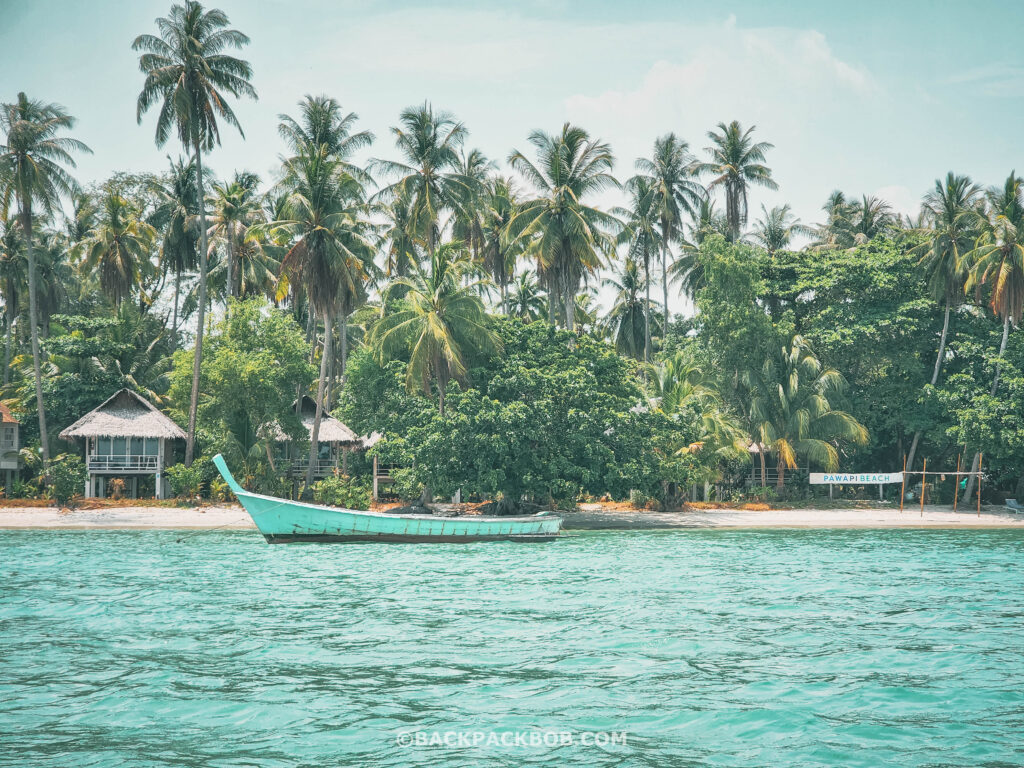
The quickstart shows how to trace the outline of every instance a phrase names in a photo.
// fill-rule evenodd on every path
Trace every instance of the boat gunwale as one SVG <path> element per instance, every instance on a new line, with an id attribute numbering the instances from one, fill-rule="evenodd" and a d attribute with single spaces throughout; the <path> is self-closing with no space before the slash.
<path id="1" fill-rule="evenodd" d="M 539 513 L 528 516 L 494 516 L 462 515 L 458 516 L 390 514 L 368 510 L 356 510 L 345 508 L 313 504 L 306 502 L 288 500 L 277 497 L 242 490 L 234 492 L 244 508 L 245 504 L 241 500 L 243 496 L 272 501 L 284 505 L 292 505 L 327 512 L 334 512 L 376 517 L 384 519 L 417 520 L 431 519 L 454 520 L 466 520 L 476 522 L 535 522 L 551 520 L 564 521 L 562 515 Z"/>

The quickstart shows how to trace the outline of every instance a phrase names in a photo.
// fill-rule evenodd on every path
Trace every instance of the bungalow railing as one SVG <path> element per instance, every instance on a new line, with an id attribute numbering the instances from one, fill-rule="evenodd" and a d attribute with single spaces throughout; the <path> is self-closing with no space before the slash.
<path id="1" fill-rule="evenodd" d="M 154 455 L 89 455 L 87 465 L 90 471 L 137 471 L 156 472 L 159 466 L 158 456 Z"/>
<path id="2" fill-rule="evenodd" d="M 333 459 L 328 458 L 326 459 L 318 459 L 314 464 L 314 476 L 321 477 L 333 473 L 338 463 Z M 292 471 L 297 474 L 304 474 L 309 466 L 309 459 L 307 457 L 293 460 L 292 465 Z"/>

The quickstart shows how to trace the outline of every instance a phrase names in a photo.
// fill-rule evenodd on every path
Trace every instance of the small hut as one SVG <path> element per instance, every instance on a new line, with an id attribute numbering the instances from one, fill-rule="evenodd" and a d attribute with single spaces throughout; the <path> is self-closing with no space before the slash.
<path id="1" fill-rule="evenodd" d="M 19 469 L 19 423 L 7 406 L 0 401 L 0 469 L 6 470 L 6 482 L 5 486 L 8 490 L 12 483 L 14 472 Z"/>
<path id="2" fill-rule="evenodd" d="M 318 456 L 314 471 L 314 477 L 325 477 L 339 468 L 339 461 L 343 471 L 347 469 L 347 452 L 354 450 L 364 450 L 368 447 L 365 441 L 342 422 L 324 411 L 322 415 L 318 437 Z M 290 454 L 292 471 L 300 475 L 305 473 L 309 464 L 308 452 L 303 455 L 296 455 L 291 445 L 291 438 L 282 431 L 278 429 L 277 441 L 285 452 Z M 316 402 L 312 397 L 304 396 L 301 402 L 300 419 L 311 441 L 316 409 Z"/>
<path id="3" fill-rule="evenodd" d="M 86 467 L 88 474 L 85 491 L 85 497 L 106 496 L 107 481 L 114 476 L 131 480 L 130 494 L 137 498 L 139 478 L 153 474 L 155 497 L 166 498 L 167 492 L 164 470 L 173 440 L 186 438 L 185 432 L 169 418 L 143 397 L 128 389 L 122 389 L 59 434 L 65 440 L 81 439 L 85 440 Z"/>

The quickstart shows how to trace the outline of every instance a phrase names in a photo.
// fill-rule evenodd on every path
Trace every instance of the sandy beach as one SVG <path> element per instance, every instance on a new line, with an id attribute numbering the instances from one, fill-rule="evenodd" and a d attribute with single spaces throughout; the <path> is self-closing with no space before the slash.
<path id="1" fill-rule="evenodd" d="M 922 514 L 919 509 L 873 508 L 744 510 L 732 509 L 693 509 L 671 513 L 602 507 L 598 504 L 583 504 L 578 510 L 564 514 L 566 530 L 701 528 L 1024 528 L 1024 515 L 1014 514 L 1002 507 L 986 507 L 979 516 L 975 511 L 963 509 L 955 513 L 947 506 L 927 506 Z M 63 511 L 55 507 L 0 507 L 0 529 L 206 529 L 253 529 L 253 524 L 242 508 L 236 505 L 185 508 L 129 506 Z"/>

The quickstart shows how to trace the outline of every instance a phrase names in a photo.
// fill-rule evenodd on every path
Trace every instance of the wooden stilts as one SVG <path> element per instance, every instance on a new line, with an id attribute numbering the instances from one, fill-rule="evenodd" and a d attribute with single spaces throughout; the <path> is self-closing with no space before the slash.
<path id="1" fill-rule="evenodd" d="M 956 512 L 958 505 L 958 496 L 960 479 L 961 461 L 962 454 L 958 453 L 957 466 L 954 486 L 955 490 L 954 495 L 954 502 L 953 511 Z"/>
<path id="2" fill-rule="evenodd" d="M 903 478 L 901 486 L 900 503 L 900 513 L 903 512 L 905 493 L 907 464 L 906 466 L 906 454 L 904 454 L 903 461 Z"/>
<path id="3" fill-rule="evenodd" d="M 927 468 L 927 459 L 925 458 L 923 462 L 921 495 L 920 510 L 920 516 L 923 517 L 923 512 L 925 500 Z"/>

